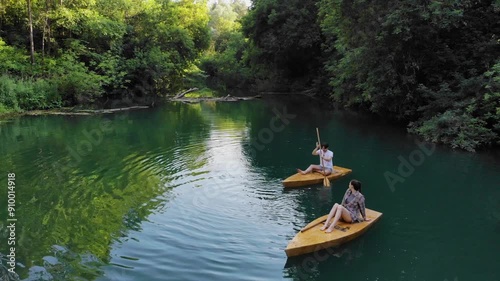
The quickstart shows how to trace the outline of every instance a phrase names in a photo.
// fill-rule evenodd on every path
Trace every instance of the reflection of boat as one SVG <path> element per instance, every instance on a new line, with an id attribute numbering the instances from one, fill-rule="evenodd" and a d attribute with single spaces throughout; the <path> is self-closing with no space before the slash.
<path id="1" fill-rule="evenodd" d="M 326 220 L 328 215 L 325 215 L 316 219 L 303 228 L 289 243 L 285 251 L 288 257 L 300 255 L 313 252 L 342 244 L 358 237 L 371 227 L 383 214 L 374 210 L 366 209 L 366 215 L 371 220 L 357 223 L 347 223 L 340 221 L 331 233 L 326 233 L 320 230 Z"/>
<path id="2" fill-rule="evenodd" d="M 289 188 L 298 187 L 315 184 L 322 183 L 324 179 L 323 175 L 319 173 L 310 173 L 305 175 L 299 174 L 301 173 L 297 173 L 282 181 L 284 187 Z M 350 169 L 337 166 L 334 166 L 334 172 L 328 176 L 329 181 L 340 178 L 352 172 L 352 170 Z"/>

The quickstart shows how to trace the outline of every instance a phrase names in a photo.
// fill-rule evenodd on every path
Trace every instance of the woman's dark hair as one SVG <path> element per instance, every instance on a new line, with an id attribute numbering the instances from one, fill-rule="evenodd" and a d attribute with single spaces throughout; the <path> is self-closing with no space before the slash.
<path id="1" fill-rule="evenodd" d="M 323 142 L 322 147 L 327 148 L 329 147 L 329 144 L 328 143 L 324 143 Z"/>
<path id="2" fill-rule="evenodd" d="M 357 180 L 354 179 L 350 181 L 350 185 L 351 183 L 352 185 L 355 190 L 360 192 L 361 190 L 361 182 Z"/>

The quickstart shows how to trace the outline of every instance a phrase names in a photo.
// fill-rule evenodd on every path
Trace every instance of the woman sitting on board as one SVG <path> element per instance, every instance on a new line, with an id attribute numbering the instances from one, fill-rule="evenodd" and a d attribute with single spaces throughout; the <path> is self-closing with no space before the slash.
<path id="1" fill-rule="evenodd" d="M 354 179 L 349 182 L 349 187 L 346 192 L 340 205 L 336 203 L 333 206 L 324 225 L 320 230 L 327 230 L 324 232 L 328 233 L 332 232 L 335 226 L 340 219 L 348 223 L 361 222 L 370 220 L 366 217 L 365 204 L 365 199 L 361 192 L 361 182 Z M 333 222 L 329 224 L 332 219 L 333 217 Z M 357 215 L 361 213 L 361 216 Z"/>
<path id="2" fill-rule="evenodd" d="M 329 145 L 324 142 L 320 148 L 319 143 L 316 143 L 316 148 L 312 151 L 312 155 L 320 155 L 320 165 L 316 165 L 312 164 L 304 171 L 300 169 L 297 169 L 297 172 L 303 175 L 313 172 L 320 172 L 326 176 L 333 172 L 333 156 L 334 156 L 333 152 L 328 149 Z"/>

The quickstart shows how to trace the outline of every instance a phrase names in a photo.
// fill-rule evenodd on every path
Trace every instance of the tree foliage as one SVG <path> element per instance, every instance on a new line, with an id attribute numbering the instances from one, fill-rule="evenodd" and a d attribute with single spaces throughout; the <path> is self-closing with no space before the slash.
<path id="1" fill-rule="evenodd" d="M 0 9 L 0 67 L 4 76 L 3 81 L 10 81 L 12 85 L 19 85 L 23 83 L 36 83 L 39 79 L 55 85 L 56 93 L 65 104 L 69 105 L 92 102 L 97 98 L 105 96 L 121 97 L 138 96 L 151 96 L 168 94 L 182 87 L 182 81 L 185 71 L 201 54 L 209 45 L 210 36 L 208 26 L 209 19 L 207 1 L 169 0 L 137 1 L 128 0 L 110 1 L 102 0 L 84 1 L 80 0 L 66 1 L 32 0 L 31 5 L 32 9 L 36 62 L 33 66 L 26 62 L 29 46 L 27 30 L 27 17 L 26 0 L 16 1 L 4 0 Z M 21 105 L 18 95 L 10 93 L 11 103 Z M 21 107 L 16 109 L 28 109 L 33 107 Z M 3 107 L 9 107 L 3 102 Z M 7 93 L 0 93 L 5 97 Z"/>
<path id="2" fill-rule="evenodd" d="M 0 69 L 3 81 L 10 86 L 0 87 L 0 110 L 7 108 L 43 107 L 90 102 L 102 96 L 152 96 L 168 94 L 183 86 L 186 69 L 193 69 L 194 63 L 221 88 L 235 87 L 265 91 L 288 91 L 309 90 L 330 98 L 337 104 L 357 110 L 364 110 L 406 123 L 409 131 L 431 140 L 468 150 L 500 142 L 499 133 L 500 4 L 494 0 L 465 1 L 451 0 L 437 1 L 415 0 L 410 1 L 322 0 L 255 0 L 249 10 L 242 0 L 217 1 L 209 8 L 206 1 L 168 0 L 139 1 L 125 0 L 61 1 L 31 0 L 37 65 L 30 65 L 26 1 L 3 0 L 0 9 Z M 53 89 L 62 98 L 56 99 L 28 94 L 39 78 L 47 81 L 43 89 Z"/>
<path id="3" fill-rule="evenodd" d="M 258 79 L 265 80 L 272 80 L 279 84 L 287 90 L 297 90 L 311 85 L 316 75 L 321 69 L 321 32 L 318 22 L 318 10 L 315 0 L 294 0 L 290 1 L 274 0 L 255 0 L 249 13 L 243 20 L 243 32 L 249 39 L 252 45 L 252 55 L 249 59 L 251 65 L 255 70 Z M 285 85 L 293 85 L 287 89 Z"/>
<path id="4" fill-rule="evenodd" d="M 487 115 L 492 122 L 497 109 L 484 107 L 485 94 L 492 98 L 492 69 L 500 55 L 498 40 L 500 15 L 491 1 L 442 1 L 438 2 L 416 1 L 358 1 L 324 0 L 320 2 L 320 15 L 323 31 L 328 42 L 334 44 L 335 48 L 326 64 L 326 68 L 330 75 L 330 82 L 333 87 L 332 96 L 335 100 L 348 106 L 364 107 L 375 113 L 411 122 L 409 131 L 421 134 L 428 139 L 449 143 L 453 146 L 471 150 L 479 146 L 498 141 L 498 134 L 493 132 L 493 124 L 485 120 Z"/>
<path id="5" fill-rule="evenodd" d="M 246 87 L 252 82 L 252 75 L 248 66 L 247 61 L 249 45 L 248 42 L 241 32 L 241 25 L 240 20 L 248 11 L 244 2 L 240 0 L 230 2 L 220 1 L 213 4 L 209 11 L 210 19 L 208 25 L 210 29 L 211 38 L 211 42 L 210 46 L 201 59 L 200 63 L 200 67 L 209 77 L 209 84 L 216 88 L 223 90 L 230 88 L 241 88 Z"/>
<path id="6" fill-rule="evenodd" d="M 499 124 L 498 73 L 500 21 L 500 6 L 497 1 L 459 1 L 455 0 L 437 1 L 400 1 L 330 0 L 306 1 L 256 0 L 242 22 L 242 29 L 248 41 L 242 52 L 250 74 L 260 89 L 272 88 L 286 91 L 308 88 L 312 88 L 320 94 L 328 94 L 335 103 L 357 110 L 364 110 L 406 123 L 410 132 L 419 134 L 429 140 L 447 143 L 452 146 L 472 151 L 479 147 L 499 142 Z"/>

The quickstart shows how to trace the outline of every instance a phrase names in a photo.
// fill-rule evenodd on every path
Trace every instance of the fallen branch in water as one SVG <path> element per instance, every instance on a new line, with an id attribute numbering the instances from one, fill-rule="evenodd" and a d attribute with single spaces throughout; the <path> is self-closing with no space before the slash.
<path id="1" fill-rule="evenodd" d="M 114 113 L 114 112 L 130 110 L 137 109 L 145 109 L 150 107 L 148 106 L 131 106 L 133 107 L 117 108 L 111 109 L 89 110 L 91 109 L 73 110 L 38 110 L 30 111 L 23 113 L 26 115 L 38 116 L 39 115 L 84 115 L 105 114 Z"/>
<path id="2" fill-rule="evenodd" d="M 199 90 L 198 88 L 191 88 L 183 92 L 179 93 L 178 94 L 174 96 L 174 99 L 182 98 L 183 97 L 188 93 Z"/>
<path id="3" fill-rule="evenodd" d="M 228 96 L 220 97 L 208 97 L 188 98 L 179 98 L 173 97 L 175 98 L 170 99 L 170 101 L 178 101 L 186 103 L 195 103 L 205 101 L 222 101 L 231 102 L 243 100 L 251 100 L 257 98 L 261 98 L 261 96 L 259 95 L 247 97 L 238 97 L 227 95 Z"/>

